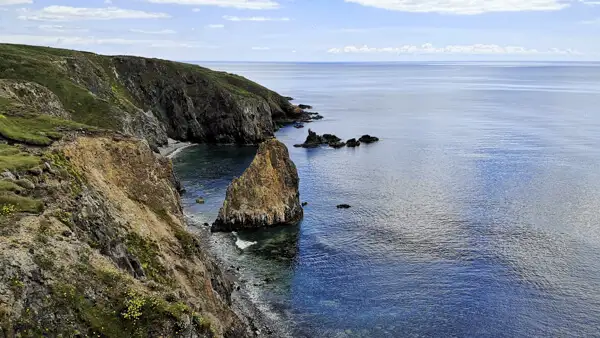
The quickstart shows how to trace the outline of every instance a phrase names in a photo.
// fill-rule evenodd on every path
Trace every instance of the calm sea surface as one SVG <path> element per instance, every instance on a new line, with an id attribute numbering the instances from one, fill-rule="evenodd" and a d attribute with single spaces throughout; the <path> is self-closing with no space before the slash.
<path id="1" fill-rule="evenodd" d="M 295 337 L 600 337 L 600 64 L 539 63 L 367 64 L 204 64 L 206 66 L 243 75 L 299 102 L 310 104 L 326 118 L 303 129 L 284 128 L 276 136 L 287 145 L 301 177 L 301 199 L 308 202 L 303 222 L 298 227 L 235 235 L 217 234 L 212 237 L 224 260 L 239 268 L 257 302 Z M 198 146 L 184 150 L 175 160 L 177 171 L 187 189 L 184 199 L 186 214 L 197 224 L 214 221 L 230 179 L 241 174 L 251 161 L 256 150 L 251 147 Z M 353 149 L 298 149 L 291 146 L 305 139 L 308 127 L 319 133 L 333 133 L 346 140 L 367 133 L 381 137 L 382 142 Z M 205 197 L 208 204 L 198 205 L 193 202 L 199 196 Z M 335 209 L 341 202 L 353 205 L 349 210 Z"/>

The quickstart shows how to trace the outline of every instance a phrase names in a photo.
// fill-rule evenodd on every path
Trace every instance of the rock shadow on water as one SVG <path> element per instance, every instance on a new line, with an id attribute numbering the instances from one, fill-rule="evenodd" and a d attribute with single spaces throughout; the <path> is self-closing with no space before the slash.
<path id="1" fill-rule="evenodd" d="M 282 226 L 266 229 L 237 231 L 237 238 L 245 243 L 255 243 L 244 248 L 244 253 L 255 255 L 268 260 L 282 262 L 292 264 L 297 257 L 298 249 L 300 228 L 300 224 L 289 226 Z"/>

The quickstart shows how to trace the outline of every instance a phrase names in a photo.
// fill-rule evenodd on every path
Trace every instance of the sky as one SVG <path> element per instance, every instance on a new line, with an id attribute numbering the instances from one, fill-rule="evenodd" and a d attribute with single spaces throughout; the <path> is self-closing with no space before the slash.
<path id="1" fill-rule="evenodd" d="M 304 61 L 309 62 L 459 60 L 600 60 L 600 0 L 0 0 L 0 42 L 30 44 L 84 50 L 105 54 L 127 54 L 187 61 Z"/>

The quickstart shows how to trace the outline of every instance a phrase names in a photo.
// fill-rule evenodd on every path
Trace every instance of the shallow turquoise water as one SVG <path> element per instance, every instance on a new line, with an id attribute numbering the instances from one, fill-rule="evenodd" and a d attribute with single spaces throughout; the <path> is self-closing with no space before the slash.
<path id="1" fill-rule="evenodd" d="M 594 64 L 255 64 L 206 64 L 212 68 L 239 73 L 285 95 L 295 96 L 296 102 L 312 104 L 326 119 L 306 126 L 320 133 L 333 133 L 346 139 L 367 133 L 381 137 L 382 142 L 353 149 L 297 149 L 290 146 L 305 139 L 306 129 L 284 128 L 277 137 L 287 144 L 300 173 L 302 200 L 309 202 L 304 221 L 296 228 L 238 235 L 240 249 L 223 250 L 227 260 L 243 267 L 244 275 L 253 280 L 269 279 L 268 283 L 255 289 L 265 308 L 282 320 L 296 337 L 497 337 L 600 336 L 600 105 L 600 65 Z M 184 197 L 185 211 L 199 223 L 214 221 L 229 182 L 251 162 L 255 148 L 200 146 L 187 149 L 174 161 L 188 193 Z M 334 208 L 342 202 L 354 206 L 347 211 Z M 197 196 L 206 196 L 207 205 L 195 205 Z"/>

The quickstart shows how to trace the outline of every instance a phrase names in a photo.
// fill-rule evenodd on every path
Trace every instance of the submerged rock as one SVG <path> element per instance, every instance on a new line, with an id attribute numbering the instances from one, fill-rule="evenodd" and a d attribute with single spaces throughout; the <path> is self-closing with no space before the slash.
<path id="1" fill-rule="evenodd" d="M 259 148 L 256 157 L 240 178 L 235 179 L 228 187 L 225 200 L 218 217 L 212 227 L 212 231 L 232 231 L 244 229 L 254 229 L 282 225 L 292 225 L 298 223 L 303 218 L 303 210 L 301 206 L 299 195 L 299 176 L 295 165 L 290 159 L 288 150 L 284 144 L 275 139 L 271 139 L 262 143 Z"/>
<path id="2" fill-rule="evenodd" d="M 197 204 L 205 204 L 205 202 L 204 198 L 197 198 L 196 201 Z"/>
<path id="3" fill-rule="evenodd" d="M 359 141 L 363 143 L 368 144 L 376 142 L 380 141 L 379 140 L 379 138 L 378 138 L 367 134 L 362 136 L 359 138 Z"/>
<path id="4" fill-rule="evenodd" d="M 293 126 L 297 129 L 304 128 L 304 125 L 302 124 L 297 124 Z"/>
<path id="5" fill-rule="evenodd" d="M 313 107 L 309 105 L 301 104 L 300 105 L 299 103 L 298 108 L 305 110 L 303 109 L 312 109 Z"/>
<path id="6" fill-rule="evenodd" d="M 347 209 L 351 208 L 351 206 L 347 204 L 341 204 L 336 206 L 338 207 L 336 208 L 341 209 Z"/>
<path id="7" fill-rule="evenodd" d="M 349 147 L 356 147 L 360 146 L 361 142 L 356 140 L 354 137 L 346 142 L 346 145 Z"/>

